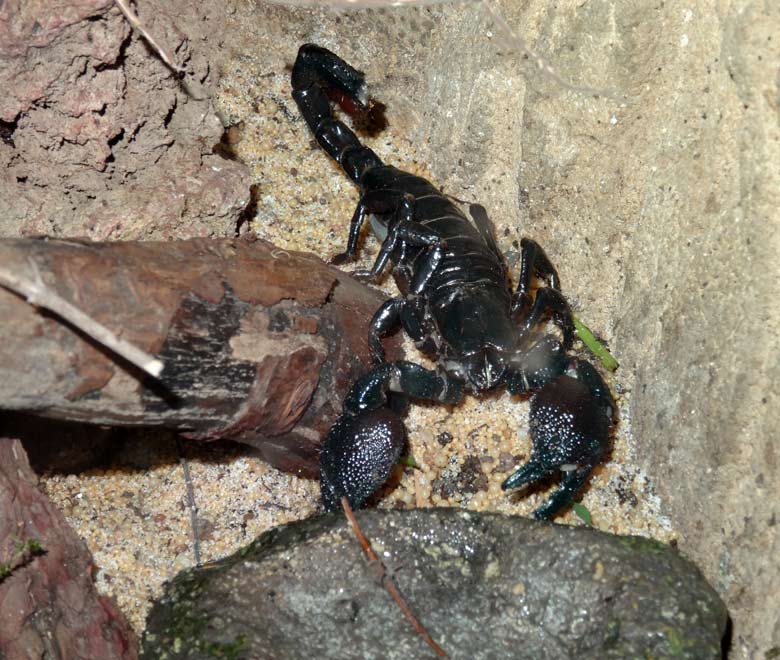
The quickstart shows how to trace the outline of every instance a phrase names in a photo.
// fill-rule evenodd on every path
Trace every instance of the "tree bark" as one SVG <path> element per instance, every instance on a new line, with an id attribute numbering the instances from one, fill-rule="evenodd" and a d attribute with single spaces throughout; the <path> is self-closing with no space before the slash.
<path id="1" fill-rule="evenodd" d="M 0 408 L 61 419 L 106 425 L 166 427 L 194 439 L 230 438 L 256 446 L 267 460 L 279 468 L 309 476 L 316 476 L 319 442 L 339 412 L 345 391 L 370 365 L 366 342 L 368 322 L 384 297 L 312 255 L 284 251 L 262 241 L 197 239 L 175 242 L 98 243 L 21 239 L 0 241 L 0 263 L 17 274 L 34 279 L 36 268 L 45 285 L 129 342 L 161 358 L 166 365 L 160 379 L 148 377 L 54 315 L 36 308 L 17 295 L 0 288 Z M 397 342 L 387 346 L 391 358 L 401 356 Z"/>

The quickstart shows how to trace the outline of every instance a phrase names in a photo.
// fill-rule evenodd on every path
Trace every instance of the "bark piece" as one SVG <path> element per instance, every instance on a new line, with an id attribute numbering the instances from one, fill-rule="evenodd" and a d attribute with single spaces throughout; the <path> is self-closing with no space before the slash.
<path id="1" fill-rule="evenodd" d="M 282 251 L 262 241 L 198 239 L 164 243 L 88 243 L 23 239 L 0 242 L 0 259 L 6 268 L 31 275 L 33 262 L 46 285 L 134 345 L 162 358 L 166 366 L 159 381 L 148 378 L 57 318 L 35 308 L 8 291 L 0 290 L 0 407 L 66 420 L 125 426 L 158 426 L 173 429 L 195 439 L 231 438 L 254 445 L 277 467 L 309 476 L 316 476 L 319 441 L 339 413 L 346 388 L 370 366 L 366 342 L 367 323 L 383 297 L 311 255 Z"/>
<path id="2" fill-rule="evenodd" d="M 10 574 L 0 580 L 0 657 L 12 660 L 32 658 L 113 659 L 130 659 L 138 657 L 138 643 L 128 623 L 111 599 L 97 593 L 92 580 L 94 566 L 89 552 L 84 543 L 67 524 L 62 514 L 36 487 L 37 479 L 29 465 L 25 451 L 17 439 L 0 438 L 0 564 L 9 568 Z M 36 541 L 41 549 L 41 553 L 19 552 L 22 547 Z"/>

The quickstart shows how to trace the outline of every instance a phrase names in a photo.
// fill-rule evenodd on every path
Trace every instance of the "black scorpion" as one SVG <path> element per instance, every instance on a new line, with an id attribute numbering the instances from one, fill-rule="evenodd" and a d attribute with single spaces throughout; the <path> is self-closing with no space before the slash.
<path id="1" fill-rule="evenodd" d="M 350 114 L 370 112 L 363 74 L 323 47 L 307 44 L 300 48 L 292 73 L 292 95 L 318 143 L 360 188 L 360 200 L 351 221 L 346 251 L 332 260 L 341 264 L 355 258 L 361 228 L 367 216 L 383 245 L 371 270 L 354 272 L 357 277 L 372 280 L 379 278 L 389 261 L 401 295 L 382 304 L 371 321 L 368 340 L 375 367 L 353 385 L 344 401 L 343 412 L 325 438 L 321 452 L 321 494 L 326 510 L 337 510 L 344 495 L 355 509 L 385 482 L 399 459 L 406 438 L 402 420 L 407 398 L 449 404 L 459 403 L 465 391 L 480 392 L 504 385 L 510 393 L 532 395 L 530 417 L 531 455 L 528 461 L 502 483 L 503 490 L 525 486 L 559 472 L 562 476 L 561 486 L 533 515 L 538 519 L 549 519 L 568 503 L 607 454 L 615 407 L 610 391 L 592 364 L 568 355 L 574 339 L 573 317 L 560 289 L 558 273 L 540 246 L 531 239 L 522 240 L 520 274 L 516 290 L 512 293 L 504 259 L 495 242 L 491 222 L 481 205 L 470 206 L 470 221 L 457 205 L 426 180 L 383 163 L 333 112 L 332 101 Z M 435 372 L 408 361 L 385 362 L 381 338 L 395 331 L 400 325 L 420 349 L 438 361 Z M 558 327 L 560 337 L 539 331 L 549 319 Z M 534 278 L 546 284 L 533 291 Z"/>

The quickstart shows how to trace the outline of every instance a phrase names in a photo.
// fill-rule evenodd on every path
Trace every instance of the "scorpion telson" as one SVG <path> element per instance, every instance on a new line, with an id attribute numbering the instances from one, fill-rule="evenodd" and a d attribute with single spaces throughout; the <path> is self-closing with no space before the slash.
<path id="1" fill-rule="evenodd" d="M 569 503 L 593 470 L 606 456 L 615 407 L 611 393 L 594 366 L 568 354 L 574 339 L 572 314 L 560 288 L 557 272 L 538 243 L 523 238 L 518 286 L 512 293 L 504 259 L 496 244 L 491 223 L 483 206 L 471 205 L 469 220 L 457 205 L 425 179 L 384 164 L 372 150 L 362 145 L 353 131 L 333 115 L 332 98 L 349 114 L 369 111 L 363 74 L 323 47 L 309 44 L 300 47 L 292 72 L 292 95 L 317 141 L 360 189 L 360 200 L 352 218 L 345 252 L 332 260 L 340 264 L 355 258 L 361 228 L 367 217 L 382 244 L 372 269 L 353 273 L 361 279 L 376 280 L 390 261 L 401 295 L 382 304 L 371 321 L 368 340 L 375 367 L 355 383 L 345 399 L 342 413 L 324 440 L 321 452 L 321 490 L 325 510 L 337 510 L 342 495 L 357 509 L 385 482 L 400 456 L 406 437 L 401 419 L 408 398 L 456 405 L 467 391 L 475 393 L 504 386 L 513 394 L 532 395 L 530 417 L 532 452 L 529 461 L 503 482 L 502 489 L 518 488 L 560 473 L 561 485 L 533 516 L 548 520 Z M 419 348 L 438 362 L 435 372 L 409 361 L 386 362 L 381 339 L 401 326 Z M 542 333 L 541 328 L 551 318 L 561 336 Z M 533 292 L 534 278 L 545 284 Z"/>

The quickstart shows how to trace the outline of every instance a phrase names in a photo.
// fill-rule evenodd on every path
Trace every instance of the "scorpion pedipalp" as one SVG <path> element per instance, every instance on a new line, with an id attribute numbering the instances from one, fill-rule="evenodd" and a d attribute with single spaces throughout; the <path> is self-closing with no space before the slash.
<path id="1" fill-rule="evenodd" d="M 603 460 L 609 449 L 609 436 L 614 410 L 614 402 L 602 379 L 588 362 L 576 361 L 573 369 L 552 379 L 537 391 L 531 402 L 530 429 L 532 452 L 528 462 L 507 478 L 502 485 L 503 490 L 518 488 L 535 483 L 550 475 L 561 472 L 562 485 L 533 515 L 538 519 L 550 519 L 562 508 L 568 504 L 587 479 L 595 466 Z"/>
<path id="2" fill-rule="evenodd" d="M 445 374 L 432 371 L 408 361 L 397 361 L 392 363 L 383 362 L 355 382 L 345 399 L 342 413 L 323 441 L 320 460 L 322 500 L 327 511 L 338 509 L 341 497 L 346 496 L 352 508 L 359 508 L 386 481 L 398 461 L 405 442 L 405 430 L 401 417 L 407 406 L 407 397 L 431 402 L 455 404 L 463 397 L 462 385 Z"/>
<path id="3" fill-rule="evenodd" d="M 375 410 L 363 411 L 353 416 L 342 415 L 330 430 L 322 446 L 320 465 L 321 496 L 326 511 L 339 510 L 341 497 L 346 496 L 352 508 L 359 508 L 380 487 L 385 483 L 400 458 L 405 441 L 405 429 L 400 416 L 388 408 L 380 408 Z"/>

